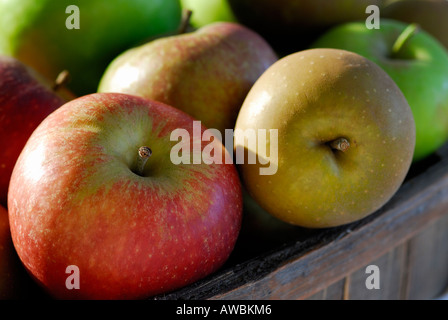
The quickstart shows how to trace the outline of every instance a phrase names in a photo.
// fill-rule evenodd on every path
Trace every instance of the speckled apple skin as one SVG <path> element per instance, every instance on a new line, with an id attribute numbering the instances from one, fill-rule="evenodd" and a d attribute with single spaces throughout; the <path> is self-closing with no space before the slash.
<path id="1" fill-rule="evenodd" d="M 251 195 L 263 208 L 274 216 L 291 224 L 312 228 L 334 227 L 359 220 L 374 212 L 388 202 L 404 181 L 412 161 L 415 145 L 415 124 L 412 112 L 403 94 L 391 78 L 375 63 L 357 54 L 345 50 L 329 49 L 310 49 L 284 57 L 265 72 L 251 89 L 238 117 L 236 127 L 243 132 L 247 130 L 278 130 L 278 141 L 267 141 L 266 150 L 270 150 L 272 142 L 277 144 L 278 157 L 272 165 L 278 166 L 274 175 L 260 175 L 261 161 L 256 164 L 246 163 L 239 165 L 244 183 Z M 350 147 L 344 152 L 330 148 L 329 143 L 340 138 L 348 139 Z M 253 147 L 236 143 L 235 148 L 257 153 Z"/>
<path id="2" fill-rule="evenodd" d="M 183 128 L 189 132 L 193 144 L 192 117 L 170 106 L 129 95 L 104 93 L 90 95 L 74 100 L 63 106 L 44 121 L 32 135 L 20 157 L 13 173 L 8 201 L 9 205 L 12 237 L 19 256 L 30 273 L 50 294 L 59 299 L 139 299 L 167 292 L 191 283 L 217 270 L 226 260 L 232 251 L 240 229 L 242 208 L 241 186 L 235 166 L 231 164 L 173 164 L 170 160 L 170 150 L 177 141 L 169 141 L 172 130 Z M 133 172 L 138 148 L 143 145 L 149 146 L 153 151 L 141 176 Z M 65 272 L 68 265 L 78 266 L 80 273 L 80 289 L 68 290 L 65 283 L 68 276 Z M 225 148 L 217 140 L 216 147 Z"/>

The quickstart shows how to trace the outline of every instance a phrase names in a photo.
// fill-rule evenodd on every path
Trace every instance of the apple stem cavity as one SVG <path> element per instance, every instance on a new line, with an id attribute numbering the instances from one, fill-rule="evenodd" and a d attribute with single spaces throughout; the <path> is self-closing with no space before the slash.
<path id="1" fill-rule="evenodd" d="M 144 167 L 145 167 L 147 161 L 152 154 L 152 150 L 148 147 L 147 146 L 143 146 L 138 149 L 138 158 L 137 167 L 135 173 L 141 176 L 143 176 Z"/>
<path id="2" fill-rule="evenodd" d="M 329 141 L 329 146 L 334 150 L 345 152 L 350 148 L 350 144 L 348 140 L 345 138 L 339 138 L 330 142 Z"/>
<path id="3" fill-rule="evenodd" d="M 393 45 L 391 55 L 392 58 L 397 58 L 399 55 L 406 42 L 420 30 L 419 24 L 413 23 L 408 25 L 398 37 Z"/>
<path id="4" fill-rule="evenodd" d="M 58 75 L 52 87 L 53 91 L 57 91 L 68 83 L 70 79 L 70 73 L 66 70 L 62 70 Z"/>
<path id="5" fill-rule="evenodd" d="M 178 32 L 179 35 L 184 34 L 186 33 L 189 26 L 191 17 L 193 12 L 191 11 L 193 10 L 185 9 L 187 10 L 183 10 L 182 19 L 179 27 Z"/>

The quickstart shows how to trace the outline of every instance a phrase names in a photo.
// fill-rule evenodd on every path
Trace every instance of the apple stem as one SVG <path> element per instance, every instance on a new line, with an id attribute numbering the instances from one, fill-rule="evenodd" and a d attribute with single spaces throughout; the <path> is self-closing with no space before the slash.
<path id="1" fill-rule="evenodd" d="M 408 25 L 398 37 L 393 45 L 392 50 L 391 57 L 397 57 L 403 47 L 408 40 L 420 30 L 420 28 L 418 24 L 413 23 L 409 25 Z"/>
<path id="2" fill-rule="evenodd" d="M 68 71 L 66 70 L 62 70 L 58 75 L 53 85 L 52 89 L 55 91 L 57 91 L 66 84 L 67 84 L 70 78 L 70 75 Z"/>
<path id="3" fill-rule="evenodd" d="M 192 10 L 187 9 L 183 11 L 181 23 L 179 27 L 178 32 L 179 35 L 182 34 L 186 33 L 189 26 L 191 17 L 193 12 L 192 11 Z"/>
<path id="4" fill-rule="evenodd" d="M 143 176 L 143 173 L 145 165 L 147 161 L 152 154 L 152 150 L 150 148 L 146 146 L 143 146 L 138 149 L 138 160 L 136 173 L 141 176 Z"/>
<path id="5" fill-rule="evenodd" d="M 348 140 L 344 138 L 339 138 L 335 140 L 334 140 L 329 143 L 329 146 L 334 150 L 338 150 L 343 152 L 347 151 L 350 147 L 350 144 Z"/>

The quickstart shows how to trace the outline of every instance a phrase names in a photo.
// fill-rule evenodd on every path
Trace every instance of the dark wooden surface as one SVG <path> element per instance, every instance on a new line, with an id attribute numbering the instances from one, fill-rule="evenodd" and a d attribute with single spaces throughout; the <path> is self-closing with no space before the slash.
<path id="1" fill-rule="evenodd" d="M 390 250 L 382 256 L 367 263 L 357 270 L 347 275 L 343 279 L 312 295 L 307 299 L 320 300 L 346 299 L 359 300 L 409 300 L 432 299 L 437 297 L 448 289 L 448 214 L 428 225 L 414 237 Z M 365 285 L 367 276 L 366 267 L 371 264 L 377 265 L 380 271 L 380 290 L 368 290 Z M 345 283 L 349 283 L 348 288 L 343 289 Z"/>
<path id="2" fill-rule="evenodd" d="M 253 300 L 284 299 L 432 299 L 448 287 L 448 150 L 446 146 L 423 162 L 413 165 L 404 184 L 392 199 L 382 208 L 370 216 L 349 225 L 333 228 L 314 230 L 290 226 L 276 220 L 259 208 L 250 198 L 246 198 L 245 209 L 245 218 L 240 238 L 231 257 L 219 271 L 208 277 L 189 286 L 168 294 L 156 297 L 154 299 L 249 299 Z M 365 267 L 370 264 L 376 264 L 381 272 L 381 289 L 368 290 L 365 285 L 366 276 Z"/>

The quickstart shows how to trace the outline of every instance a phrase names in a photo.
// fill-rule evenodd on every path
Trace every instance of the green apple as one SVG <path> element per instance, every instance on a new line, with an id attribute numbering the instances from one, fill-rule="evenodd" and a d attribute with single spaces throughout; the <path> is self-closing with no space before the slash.
<path id="1" fill-rule="evenodd" d="M 159 39 L 129 50 L 117 57 L 106 70 L 100 82 L 98 92 L 116 92 L 136 95 L 168 104 L 180 109 L 201 121 L 206 127 L 220 130 L 224 137 L 225 129 L 233 129 L 239 109 L 250 88 L 261 74 L 273 63 L 277 60 L 277 56 L 268 43 L 256 33 L 239 24 L 228 22 L 217 22 L 201 28 L 194 32 Z"/>
<path id="2" fill-rule="evenodd" d="M 95 92 L 100 78 L 106 66 L 116 55 L 148 38 L 175 30 L 179 27 L 181 16 L 181 8 L 179 0 L 113 0 L 109 1 L 97 0 L 80 0 L 76 1 L 64 0 L 1 0 L 0 5 L 0 52 L 17 58 L 53 81 L 62 70 L 67 69 L 71 75 L 71 81 L 69 87 L 77 95 Z M 72 25 L 76 26 L 79 21 L 79 29 L 69 29 Z M 72 5 L 76 5 L 77 9 L 73 9 Z"/>
<path id="3" fill-rule="evenodd" d="M 412 33 L 412 26 L 408 28 L 407 24 L 392 20 L 382 19 L 380 29 L 367 29 L 363 23 L 354 22 L 338 26 L 328 32 L 315 42 L 311 47 L 318 48 L 338 48 L 355 52 L 375 62 L 387 72 L 399 87 L 407 99 L 415 118 L 417 135 L 416 140 L 416 148 L 414 156 L 415 161 L 421 160 L 439 148 L 448 138 L 448 53 L 442 45 L 430 35 L 422 30 Z"/>
<path id="4" fill-rule="evenodd" d="M 381 9 L 383 4 L 383 0 L 268 0 L 228 0 L 232 10 L 238 21 L 244 24 L 259 33 L 271 43 L 275 49 L 282 53 L 289 54 L 307 48 L 314 39 L 328 28 L 340 23 L 357 20 L 367 20 L 366 8 L 370 5 L 376 5 Z"/>
<path id="5" fill-rule="evenodd" d="M 288 223 L 309 228 L 333 227 L 358 220 L 372 213 L 384 205 L 400 187 L 411 165 L 415 143 L 415 125 L 412 112 L 403 94 L 391 78 L 376 64 L 357 54 L 343 50 L 329 49 L 310 49 L 286 56 L 274 64 L 259 78 L 250 91 L 240 111 L 235 128 L 235 149 L 257 154 L 263 158 L 260 147 L 260 141 L 254 143 L 240 137 L 249 137 L 246 130 L 277 130 L 278 141 L 265 140 L 265 150 L 271 150 L 273 142 L 277 144 L 278 156 L 276 161 L 277 171 L 270 175 L 260 175 L 260 169 L 267 163 L 262 161 L 252 164 L 247 161 L 239 165 L 244 185 L 257 203 L 272 215 Z"/>
<path id="6" fill-rule="evenodd" d="M 191 10 L 192 14 L 190 22 L 193 27 L 198 28 L 202 27 L 208 24 L 215 22 L 232 22 L 236 21 L 227 0 L 181 0 L 182 7 L 185 9 Z"/>
<path id="7" fill-rule="evenodd" d="M 448 30 L 448 1 L 444 0 L 433 1 L 423 0 L 408 0 L 406 1 L 398 1 L 386 6 L 381 13 L 383 17 L 397 20 L 409 23 L 416 23 L 426 31 L 432 35 L 437 39 L 448 49 L 448 35 L 446 31 Z"/>

